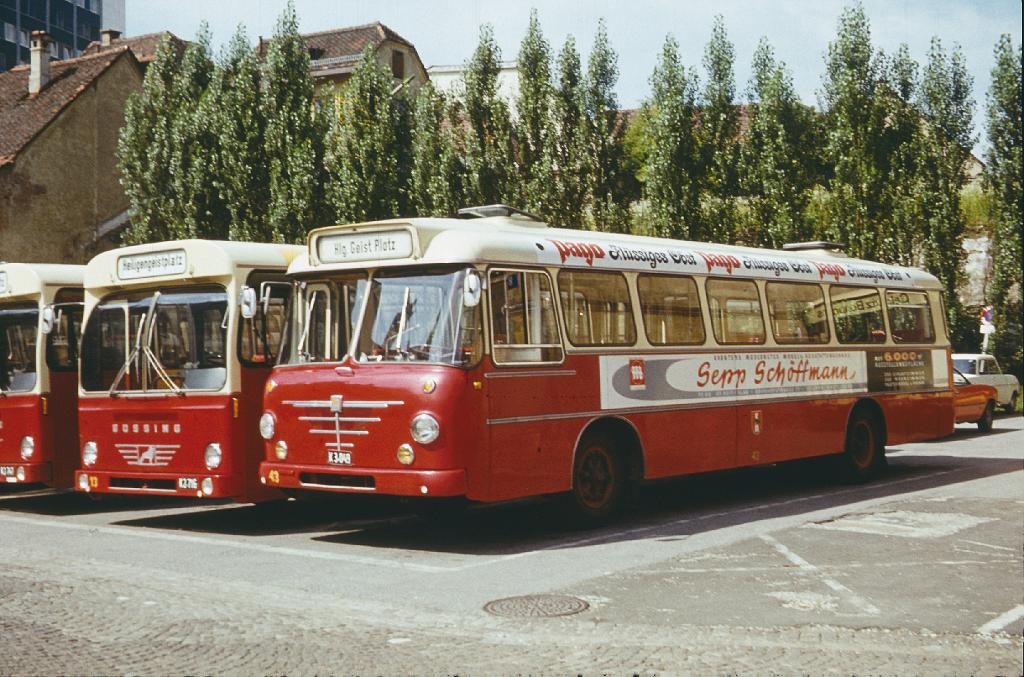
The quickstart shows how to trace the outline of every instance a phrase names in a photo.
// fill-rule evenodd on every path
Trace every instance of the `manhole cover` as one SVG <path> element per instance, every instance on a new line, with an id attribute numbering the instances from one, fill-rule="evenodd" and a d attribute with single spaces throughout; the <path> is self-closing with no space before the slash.
<path id="1" fill-rule="evenodd" d="M 505 598 L 489 602 L 483 607 L 486 612 L 499 616 L 523 618 L 528 617 L 555 617 L 571 615 L 587 610 L 589 606 L 586 601 L 573 596 L 552 594 L 537 594 Z"/>

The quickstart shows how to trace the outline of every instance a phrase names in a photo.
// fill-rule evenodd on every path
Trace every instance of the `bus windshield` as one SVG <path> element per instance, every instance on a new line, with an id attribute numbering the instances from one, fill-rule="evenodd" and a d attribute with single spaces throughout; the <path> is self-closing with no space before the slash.
<path id="1" fill-rule="evenodd" d="M 355 349 L 355 359 L 364 362 L 420 361 L 465 366 L 475 363 L 483 351 L 480 305 L 468 306 L 464 304 L 464 288 L 465 270 L 443 272 L 431 271 L 410 271 L 378 272 L 370 279 L 365 311 Z"/>
<path id="2" fill-rule="evenodd" d="M 39 310 L 36 303 L 25 303 L 0 306 L 0 392 L 7 393 L 25 392 L 30 391 L 35 387 L 37 377 L 36 348 Z"/>
<path id="3" fill-rule="evenodd" d="M 226 381 L 228 298 L 222 286 L 112 294 L 105 298 L 90 314 L 82 340 L 82 388 L 87 391 L 129 392 L 133 391 L 182 393 L 192 390 L 219 390 Z"/>

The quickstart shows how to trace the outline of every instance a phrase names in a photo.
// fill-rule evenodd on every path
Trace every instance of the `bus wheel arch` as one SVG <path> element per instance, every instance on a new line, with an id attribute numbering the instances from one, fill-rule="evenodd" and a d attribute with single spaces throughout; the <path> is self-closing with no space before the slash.
<path id="1" fill-rule="evenodd" d="M 643 478 L 644 474 L 643 451 L 638 432 L 629 420 L 619 417 L 603 417 L 589 421 L 580 431 L 573 452 L 573 460 L 570 493 L 575 514 L 589 522 L 601 522 L 613 515 L 621 506 L 629 485 Z"/>
<path id="2" fill-rule="evenodd" d="M 844 441 L 844 449 L 836 458 L 836 462 L 839 479 L 847 483 L 858 483 L 867 481 L 877 475 L 886 464 L 885 449 L 887 442 L 887 426 L 884 412 L 876 400 L 865 398 L 858 401 L 851 409 L 847 419 Z"/>

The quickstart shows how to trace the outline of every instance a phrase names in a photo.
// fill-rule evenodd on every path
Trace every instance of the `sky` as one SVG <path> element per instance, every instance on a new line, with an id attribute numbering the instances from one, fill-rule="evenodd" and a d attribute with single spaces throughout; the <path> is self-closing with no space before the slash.
<path id="1" fill-rule="evenodd" d="M 414 44 L 425 66 L 464 63 L 475 49 L 481 24 L 490 23 L 505 60 L 514 60 L 527 25 L 531 8 L 536 8 L 544 34 L 556 54 L 567 36 L 573 35 L 585 59 L 600 18 L 606 19 L 611 46 L 617 51 L 620 76 L 617 89 L 621 108 L 636 108 L 649 93 L 649 78 L 666 35 L 671 33 L 680 43 L 682 59 L 703 74 L 701 61 L 715 15 L 721 14 L 736 54 L 737 93 L 745 92 L 753 51 L 763 35 L 792 72 L 796 88 L 804 103 L 816 105 L 828 44 L 834 36 L 839 15 L 848 2 L 841 0 L 718 0 L 709 3 L 690 0 L 443 0 L 294 0 L 302 33 L 381 21 Z M 924 63 L 932 36 L 939 36 L 947 50 L 959 43 L 974 81 L 976 154 L 984 154 L 984 107 L 993 61 L 993 49 L 1001 33 L 1011 34 L 1015 47 L 1021 44 L 1022 4 L 1020 0 L 863 0 L 875 48 L 891 54 L 904 42 L 917 62 Z M 251 40 L 270 35 L 287 0 L 126 0 L 126 27 L 128 36 L 168 30 L 186 39 L 194 36 L 202 20 L 209 23 L 215 48 L 227 42 L 239 24 L 244 25 Z"/>

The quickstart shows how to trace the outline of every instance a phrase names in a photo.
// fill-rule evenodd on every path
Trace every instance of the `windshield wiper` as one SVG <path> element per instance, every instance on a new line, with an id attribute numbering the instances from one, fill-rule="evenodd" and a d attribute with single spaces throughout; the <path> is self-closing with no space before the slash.
<path id="1" fill-rule="evenodd" d="M 143 314 L 139 323 L 134 344 L 131 351 L 115 377 L 108 391 L 108 396 L 116 396 L 119 392 L 117 388 L 128 372 L 130 365 L 134 362 L 137 374 L 139 370 L 139 361 L 141 349 L 142 336 L 144 332 L 148 335 L 147 328 L 152 322 L 155 317 L 155 306 L 161 293 L 158 291 L 153 294 L 148 310 Z M 126 307 L 126 322 L 130 322 L 130 308 Z"/>

